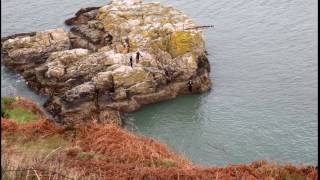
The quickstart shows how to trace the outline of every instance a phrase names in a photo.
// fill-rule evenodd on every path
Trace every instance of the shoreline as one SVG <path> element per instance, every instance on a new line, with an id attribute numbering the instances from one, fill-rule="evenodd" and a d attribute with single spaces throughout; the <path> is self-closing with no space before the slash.
<path id="1" fill-rule="evenodd" d="M 2 165 L 3 169 L 30 169 L 34 168 L 41 176 L 49 173 L 41 170 L 47 167 L 50 172 L 55 172 L 71 178 L 84 177 L 88 178 L 93 177 L 104 178 L 108 177 L 119 178 L 170 178 L 174 179 L 178 178 L 183 179 L 189 178 L 193 179 L 198 178 L 205 179 L 220 178 L 224 179 L 235 178 L 244 179 L 277 178 L 289 178 L 293 179 L 306 178 L 316 179 L 318 176 L 317 167 L 304 165 L 279 164 L 275 162 L 269 162 L 262 160 L 252 162 L 248 164 L 233 164 L 222 167 L 210 167 L 195 165 L 185 158 L 178 154 L 171 151 L 170 148 L 154 139 L 147 138 L 140 135 L 136 135 L 122 128 L 115 124 L 96 124 L 95 121 L 91 121 L 73 126 L 61 125 L 47 121 L 44 115 L 32 101 L 20 98 L 7 98 L 4 103 L 2 97 L 2 101 L 5 105 L 6 111 L 10 110 L 23 108 L 39 117 L 27 122 L 18 121 L 14 119 L 9 119 L 1 118 L 2 155 L 6 155 L 6 162 L 2 161 Z M 6 172 L 5 176 L 10 177 L 17 176 L 17 174 Z M 17 161 L 17 155 L 26 160 L 21 162 Z M 59 160 L 62 167 L 58 168 L 55 164 Z M 51 177 L 58 176 L 57 174 L 51 174 Z M 120 170 L 122 174 L 116 174 Z M 136 167 L 131 170 L 130 166 Z M 46 165 L 41 163 L 46 161 Z M 32 161 L 34 158 L 39 160 Z M 111 157 L 106 159 L 102 157 Z"/>

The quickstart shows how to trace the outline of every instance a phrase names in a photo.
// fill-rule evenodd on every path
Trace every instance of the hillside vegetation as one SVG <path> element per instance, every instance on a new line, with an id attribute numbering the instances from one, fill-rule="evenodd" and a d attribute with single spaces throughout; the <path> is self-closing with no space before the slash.
<path id="1" fill-rule="evenodd" d="M 193 164 L 185 158 L 169 150 L 167 146 L 153 139 L 138 136 L 120 127 L 116 124 L 99 124 L 93 121 L 72 126 L 63 126 L 45 119 L 44 116 L 34 103 L 30 101 L 19 98 L 2 99 L 2 112 L 15 112 L 14 109 L 21 109 L 28 114 L 33 114 L 29 117 L 36 117 L 36 120 L 27 119 L 23 120 L 17 116 L 21 114 L 4 113 L 5 117 L 1 117 L 1 170 L 3 179 L 280 179 L 292 180 L 299 179 L 317 179 L 318 175 L 317 169 L 310 166 L 304 166 L 282 165 L 275 163 L 263 161 L 258 161 L 245 165 L 241 164 L 237 165 L 231 165 L 224 167 L 201 167 Z"/>

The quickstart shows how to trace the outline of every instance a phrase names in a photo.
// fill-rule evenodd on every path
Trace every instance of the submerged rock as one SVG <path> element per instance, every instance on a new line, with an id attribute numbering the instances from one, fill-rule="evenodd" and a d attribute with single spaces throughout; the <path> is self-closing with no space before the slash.
<path id="1" fill-rule="evenodd" d="M 209 78 L 210 66 L 206 54 L 204 39 L 201 29 L 191 27 L 196 27 L 192 20 L 180 11 L 170 6 L 164 6 L 158 3 L 144 3 L 140 0 L 114 0 L 102 7 L 91 7 L 79 10 L 74 17 L 66 20 L 66 24 L 72 26 L 69 33 L 60 28 L 42 32 L 24 33 L 2 38 L 2 52 L 5 65 L 21 74 L 26 80 L 29 86 L 39 93 L 50 95 L 49 99 L 44 105 L 46 109 L 54 118 L 65 123 L 84 121 L 93 118 L 98 120 L 111 119 L 120 123 L 120 112 L 130 112 L 135 111 L 144 105 L 174 98 L 180 94 L 200 93 L 209 90 L 211 86 L 211 82 Z M 188 84 L 190 79 L 192 83 L 191 92 Z"/>

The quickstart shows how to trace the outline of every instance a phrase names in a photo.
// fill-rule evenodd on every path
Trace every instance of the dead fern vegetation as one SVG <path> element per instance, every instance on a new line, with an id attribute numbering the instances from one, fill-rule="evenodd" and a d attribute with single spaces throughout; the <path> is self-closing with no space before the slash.
<path id="1" fill-rule="evenodd" d="M 236 179 L 273 179 L 298 180 L 308 179 L 313 180 L 318 178 L 318 172 L 315 167 L 307 166 L 282 165 L 272 162 L 258 161 L 245 165 L 241 164 L 237 165 L 231 165 L 224 167 L 213 167 L 207 168 L 194 165 L 189 161 L 183 157 L 169 150 L 167 146 L 153 139 L 138 136 L 114 124 L 104 124 L 90 123 L 71 126 L 63 126 L 47 120 L 40 116 L 38 121 L 27 123 L 19 123 L 11 119 L 1 118 L 1 175 L 2 179 L 37 179 L 48 179 L 52 180 L 63 179 L 145 179 Z"/>

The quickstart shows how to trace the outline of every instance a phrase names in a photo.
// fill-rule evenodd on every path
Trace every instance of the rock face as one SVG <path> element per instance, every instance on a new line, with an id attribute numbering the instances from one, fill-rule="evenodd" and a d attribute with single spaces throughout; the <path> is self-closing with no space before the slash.
<path id="1" fill-rule="evenodd" d="M 81 9 L 77 12 L 75 17 L 66 20 L 66 24 L 71 26 L 70 32 L 66 32 L 62 29 L 57 29 L 32 33 L 24 33 L 2 38 L 2 52 L 5 65 L 21 74 L 26 80 L 31 88 L 40 93 L 50 95 L 49 99 L 44 105 L 47 111 L 57 120 L 66 123 L 72 123 L 80 121 L 86 121 L 93 118 L 103 121 L 107 119 L 120 123 L 120 112 L 132 112 L 144 105 L 174 98 L 179 94 L 200 93 L 209 90 L 211 86 L 211 82 L 209 78 L 210 67 L 206 54 L 205 46 L 201 29 L 197 29 L 193 21 L 181 12 L 169 6 L 164 6 L 157 3 L 144 3 L 140 0 L 113 0 L 107 6 Z M 190 79 L 192 83 L 192 89 L 187 85 Z"/>

